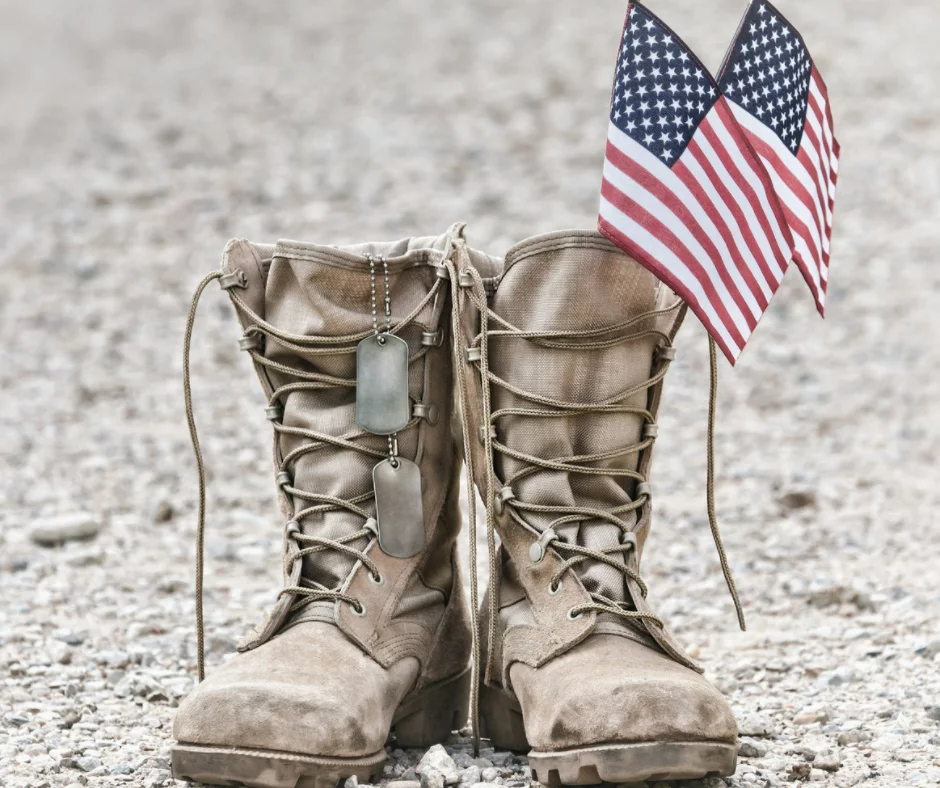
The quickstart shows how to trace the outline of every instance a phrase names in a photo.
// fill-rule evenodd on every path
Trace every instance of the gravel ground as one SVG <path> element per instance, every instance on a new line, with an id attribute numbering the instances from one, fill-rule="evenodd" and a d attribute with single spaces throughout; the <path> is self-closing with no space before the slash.
<path id="1" fill-rule="evenodd" d="M 194 675 L 193 566 L 195 479 L 179 391 L 181 335 L 191 290 L 231 236 L 341 241 L 442 232 L 453 220 L 466 219 L 472 244 L 495 253 L 538 231 L 593 224 L 606 126 L 606 101 L 624 2 L 474 2 L 250 3 L 246 0 L 142 3 L 0 0 L 0 335 L 6 348 L 0 370 L 0 786 L 167 786 L 171 718 Z M 709 539 L 703 502 L 707 357 L 703 331 L 690 319 L 680 338 L 680 359 L 666 388 L 656 475 L 658 518 L 643 571 L 660 608 L 735 705 L 742 727 L 740 768 L 728 785 L 918 786 L 940 783 L 940 541 L 933 517 L 940 503 L 935 463 L 940 451 L 940 271 L 936 264 L 940 202 L 940 96 L 932 82 L 940 67 L 940 10 L 925 0 L 890 5 L 872 0 L 819 0 L 783 6 L 804 33 L 829 81 L 844 151 L 828 321 L 820 322 L 798 273 L 793 271 L 735 371 L 724 374 L 718 437 L 719 512 L 751 628 L 738 634 Z M 235 345 L 238 331 L 226 300 L 211 290 L 197 326 L 193 384 L 211 478 L 207 612 L 211 670 L 271 602 L 279 585 L 279 523 L 268 459 L 270 437 L 254 375 Z M 743 10 L 742 0 L 655 2 L 710 64 L 717 64 Z M 464 738 L 449 745 L 461 781 L 528 785 L 524 758 L 489 751 L 473 766 Z M 387 779 L 413 780 L 420 753 L 393 751 Z M 429 754 L 439 771 L 452 769 L 446 752 Z M 59 546 L 43 546 L 67 533 L 77 538 Z"/>

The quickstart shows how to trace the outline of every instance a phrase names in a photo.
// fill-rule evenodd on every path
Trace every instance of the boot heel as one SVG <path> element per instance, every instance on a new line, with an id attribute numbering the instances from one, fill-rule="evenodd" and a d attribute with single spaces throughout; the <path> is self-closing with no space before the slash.
<path id="1" fill-rule="evenodd" d="M 527 751 L 531 748 L 526 737 L 521 710 L 516 708 L 508 696 L 499 689 L 483 685 L 480 689 L 480 718 L 481 736 L 489 738 L 495 749 L 517 751 Z"/>
<path id="2" fill-rule="evenodd" d="M 447 739 L 454 730 L 458 730 L 466 725 L 469 714 L 470 673 L 468 671 L 453 679 L 438 684 L 424 690 L 415 698 L 400 708 L 401 717 L 394 722 L 397 744 L 400 748 L 424 748 L 442 742 Z"/>

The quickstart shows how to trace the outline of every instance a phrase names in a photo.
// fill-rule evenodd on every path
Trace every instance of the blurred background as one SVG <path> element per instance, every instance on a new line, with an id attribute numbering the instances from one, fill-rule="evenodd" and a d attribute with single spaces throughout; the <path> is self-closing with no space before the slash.
<path id="1" fill-rule="evenodd" d="M 282 238 L 335 243 L 437 234 L 463 219 L 472 245 L 498 255 L 530 234 L 595 224 L 610 86 L 625 7 L 623 0 L 438 3 L 417 0 L 325 2 L 0 0 L 0 677 L 0 786 L 170 785 L 167 755 L 173 710 L 194 674 L 193 589 L 195 471 L 183 414 L 180 375 L 183 326 L 191 292 L 231 236 L 266 242 Z M 803 34 L 829 87 L 843 150 L 827 321 L 820 320 L 798 272 L 792 271 L 734 371 L 724 363 L 717 438 L 719 515 L 751 629 L 738 634 L 707 530 L 704 483 L 707 350 L 703 329 L 690 317 L 679 337 L 679 360 L 667 380 L 656 466 L 657 517 L 643 567 L 656 605 L 734 704 L 746 740 L 735 785 L 794 784 L 901 786 L 940 783 L 940 616 L 937 459 L 940 454 L 940 92 L 940 9 L 925 0 L 889 4 L 867 0 L 780 1 L 779 7 Z M 210 475 L 207 598 L 209 664 L 222 660 L 279 589 L 281 523 L 270 472 L 270 427 L 228 301 L 211 287 L 198 320 L 194 345 L 194 401 Z M 744 10 L 744 0 L 651 0 L 650 5 L 716 70 Z"/>

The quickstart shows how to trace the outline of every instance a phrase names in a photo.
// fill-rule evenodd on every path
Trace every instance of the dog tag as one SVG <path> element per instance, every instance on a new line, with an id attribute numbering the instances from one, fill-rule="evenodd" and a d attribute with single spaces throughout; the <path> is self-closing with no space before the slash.
<path id="1" fill-rule="evenodd" d="M 421 471 L 414 462 L 400 457 L 385 459 L 373 468 L 373 474 L 379 547 L 388 555 L 400 558 L 408 558 L 421 551 L 425 544 L 425 529 L 423 513 Z"/>
<path id="2" fill-rule="evenodd" d="M 408 387 L 408 368 L 409 350 L 407 342 L 392 334 L 380 333 L 362 340 L 357 347 L 357 372 L 356 419 L 361 428 L 375 434 L 391 435 L 405 428 L 411 417 Z"/>

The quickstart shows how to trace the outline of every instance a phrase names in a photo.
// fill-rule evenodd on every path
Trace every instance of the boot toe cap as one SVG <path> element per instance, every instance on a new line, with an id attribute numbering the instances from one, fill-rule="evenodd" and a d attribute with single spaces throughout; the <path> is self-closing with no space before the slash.
<path id="1" fill-rule="evenodd" d="M 738 729 L 726 699 L 698 673 L 673 661 L 664 654 L 626 638 L 612 635 L 596 635 L 538 669 L 516 663 L 511 669 L 513 687 L 522 706 L 527 738 L 534 750 L 546 751 L 609 743 L 712 741 L 734 743 Z"/>
<path id="2" fill-rule="evenodd" d="M 174 721 L 174 738 L 181 743 L 343 757 L 370 755 L 383 747 L 395 708 L 413 683 L 414 666 L 400 665 L 387 672 L 336 631 L 310 633 L 308 624 L 293 627 L 255 650 L 239 654 L 216 670 L 181 703 Z"/>

